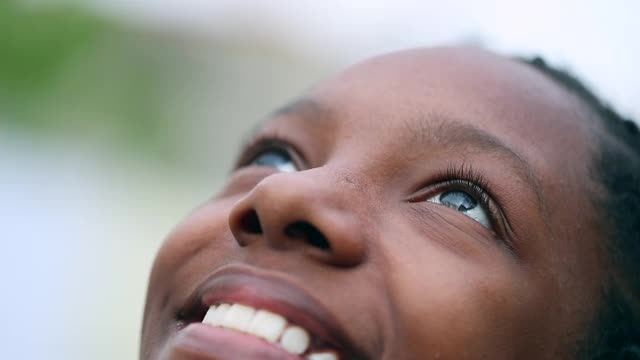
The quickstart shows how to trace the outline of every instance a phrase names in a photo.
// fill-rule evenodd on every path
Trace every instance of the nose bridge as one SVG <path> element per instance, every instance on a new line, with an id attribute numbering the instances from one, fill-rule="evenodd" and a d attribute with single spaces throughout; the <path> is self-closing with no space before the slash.
<path id="1" fill-rule="evenodd" d="M 317 168 L 300 172 L 274 174 L 265 178 L 244 198 L 235 205 L 231 212 L 229 220 L 231 229 L 240 245 L 247 245 L 253 241 L 265 241 L 272 249 L 303 249 L 304 253 L 322 261 L 336 265 L 351 266 L 358 264 L 363 260 L 365 252 L 365 243 L 360 228 L 360 219 L 352 201 L 346 196 L 346 192 L 353 191 L 354 184 L 353 179 L 343 178 L 327 169 Z"/>
<path id="2" fill-rule="evenodd" d="M 287 173 L 275 174 L 266 178 L 257 185 L 253 192 L 258 201 L 270 203 L 282 206 L 282 211 L 294 208 L 298 209 L 308 207 L 308 201 L 321 200 L 326 203 L 331 194 L 327 194 L 327 189 L 323 183 L 322 175 L 312 171 L 307 172 Z"/>
<path id="3" fill-rule="evenodd" d="M 316 168 L 300 172 L 282 173 L 275 174 L 266 178 L 257 185 L 254 191 L 258 201 L 270 201 L 282 203 L 283 211 L 296 209 L 300 210 L 307 209 L 310 211 L 317 207 L 326 209 L 327 210 L 332 209 L 336 210 L 344 208 L 346 201 L 342 193 L 345 191 L 344 186 L 350 183 L 340 182 L 337 174 L 331 173 L 325 169 L 321 168 Z"/>

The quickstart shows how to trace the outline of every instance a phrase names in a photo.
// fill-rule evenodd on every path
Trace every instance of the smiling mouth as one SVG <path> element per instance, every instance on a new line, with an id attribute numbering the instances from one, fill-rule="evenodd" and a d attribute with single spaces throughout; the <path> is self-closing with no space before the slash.
<path id="1" fill-rule="evenodd" d="M 221 327 L 237 331 L 257 337 L 280 347 L 291 354 L 304 356 L 310 360 L 339 360 L 339 354 L 337 350 L 331 349 L 312 349 L 312 345 L 322 343 L 317 339 L 313 339 L 309 331 L 288 321 L 284 316 L 262 309 L 257 309 L 250 306 L 234 303 L 221 303 L 210 307 L 205 316 L 202 323 L 207 325 Z"/>
<path id="2" fill-rule="evenodd" d="M 281 352 L 283 356 L 299 359 L 319 360 L 364 359 L 363 352 L 356 349 L 339 324 L 323 306 L 301 289 L 275 274 L 235 265 L 227 267 L 215 273 L 197 289 L 191 299 L 177 317 L 180 329 L 193 325 L 209 329 L 211 336 L 235 336 L 234 346 L 254 346 Z"/>

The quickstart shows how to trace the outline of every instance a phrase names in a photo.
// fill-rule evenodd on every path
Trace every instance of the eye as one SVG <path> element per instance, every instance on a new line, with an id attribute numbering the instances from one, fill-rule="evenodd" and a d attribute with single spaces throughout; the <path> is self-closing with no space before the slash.
<path id="1" fill-rule="evenodd" d="M 460 212 L 473 219 L 485 227 L 491 230 L 491 223 L 487 208 L 483 205 L 484 200 L 482 198 L 480 201 L 468 192 L 460 189 L 452 189 L 440 193 L 426 200 L 427 201 L 443 205 Z"/>
<path id="2" fill-rule="evenodd" d="M 287 151 L 282 149 L 274 148 L 268 148 L 259 152 L 248 165 L 271 167 L 274 168 L 280 172 L 294 172 L 299 170 L 294 161 Z"/>

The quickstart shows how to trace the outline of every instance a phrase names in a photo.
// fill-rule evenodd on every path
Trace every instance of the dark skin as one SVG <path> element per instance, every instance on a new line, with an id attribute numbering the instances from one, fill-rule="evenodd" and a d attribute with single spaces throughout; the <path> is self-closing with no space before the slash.
<path id="1" fill-rule="evenodd" d="M 588 196 L 598 189 L 589 176 L 592 138 L 601 130 L 575 98 L 548 79 L 525 66 L 482 50 L 442 48 L 413 50 L 378 57 L 352 67 L 313 89 L 302 98 L 277 112 L 259 128 L 250 149 L 245 150 L 222 192 L 195 210 L 170 234 L 157 255 L 150 279 L 143 327 L 141 355 L 143 359 L 203 359 L 278 358 L 278 353 L 257 353 L 238 346 L 247 336 L 232 334 L 232 341 L 202 329 L 181 315 L 205 279 L 227 269 L 272 281 L 280 281 L 309 295 L 331 315 L 344 333 L 338 342 L 342 358 L 395 359 L 571 359 L 597 309 L 605 274 L 602 241 L 597 225 L 597 212 Z M 488 223 L 433 199 L 447 200 L 447 191 L 463 192 L 478 201 L 473 214 L 487 214 Z"/>

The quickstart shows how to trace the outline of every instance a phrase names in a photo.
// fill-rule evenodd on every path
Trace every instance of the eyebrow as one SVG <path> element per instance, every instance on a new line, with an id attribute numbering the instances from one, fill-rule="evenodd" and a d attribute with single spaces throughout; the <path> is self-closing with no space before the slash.
<path id="1" fill-rule="evenodd" d="M 330 107 L 310 97 L 301 97 L 277 109 L 269 115 L 266 121 L 267 122 L 271 119 L 284 116 L 294 115 L 297 117 L 301 117 L 311 119 L 325 118 L 332 113 Z"/>
<path id="2" fill-rule="evenodd" d="M 248 130 L 242 137 L 239 149 L 246 149 L 255 137 L 266 127 L 272 122 L 279 118 L 290 117 L 303 118 L 310 121 L 330 117 L 332 112 L 330 108 L 322 103 L 310 97 L 300 97 L 278 108 L 259 121 Z"/>
<path id="3" fill-rule="evenodd" d="M 264 118 L 256 123 L 243 137 L 240 148 L 245 148 L 249 142 L 269 124 L 279 118 L 286 117 L 294 117 L 304 119 L 310 121 L 325 119 L 332 117 L 333 110 L 328 106 L 310 97 L 301 97 L 282 106 L 271 112 Z"/>
<path id="4" fill-rule="evenodd" d="M 440 144 L 450 147 L 459 145 L 464 146 L 470 145 L 479 150 L 483 150 L 508 160 L 512 164 L 517 176 L 529 185 L 535 194 L 541 209 L 545 208 L 545 204 L 541 188 L 541 183 L 527 160 L 498 137 L 478 127 L 455 119 L 433 114 L 424 119 L 417 121 L 405 122 L 414 137 L 413 141 L 418 141 L 422 144 Z M 436 124 L 435 126 L 426 124 Z"/>
<path id="5" fill-rule="evenodd" d="M 540 208 L 544 210 L 546 206 L 541 188 L 541 183 L 529 163 L 525 158 L 496 136 L 480 128 L 459 120 L 439 114 L 429 114 L 417 120 L 413 119 L 405 122 L 413 141 L 417 141 L 421 144 L 441 144 L 446 146 L 471 145 L 478 149 L 487 151 L 507 160 L 512 164 L 517 176 L 529 185 L 536 197 Z M 325 104 L 310 97 L 301 97 L 277 109 L 257 124 L 251 132 L 252 135 L 257 133 L 271 121 L 281 117 L 292 117 L 303 118 L 310 121 L 331 118 L 335 116 L 333 109 Z"/>

